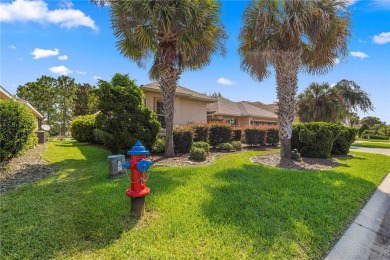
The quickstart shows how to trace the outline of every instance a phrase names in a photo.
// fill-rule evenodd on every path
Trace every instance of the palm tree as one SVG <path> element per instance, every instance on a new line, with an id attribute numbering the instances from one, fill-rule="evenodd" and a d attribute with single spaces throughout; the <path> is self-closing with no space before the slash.
<path id="1" fill-rule="evenodd" d="M 297 110 L 296 112 L 301 122 L 309 122 L 316 121 L 331 122 L 336 123 L 343 119 L 345 115 L 345 103 L 343 97 L 333 88 L 327 83 L 320 84 L 316 83 L 311 83 L 307 89 L 302 93 L 298 95 L 297 106 Z"/>
<path id="2" fill-rule="evenodd" d="M 226 37 L 219 18 L 220 5 L 214 1 L 194 0 L 160 0 L 156 1 L 146 0 L 131 1 L 119 0 L 92 0 L 101 4 L 109 3 L 111 7 L 112 26 L 117 40 L 117 47 L 123 55 L 137 62 L 138 66 L 144 66 L 144 62 L 152 57 L 153 63 L 149 72 L 150 78 L 158 81 L 161 92 L 166 125 L 166 156 L 174 156 L 173 135 L 173 120 L 175 108 L 174 100 L 178 79 L 184 70 L 194 70 L 202 68 L 210 63 L 212 55 L 219 51 L 224 52 L 223 44 Z"/>
<path id="3" fill-rule="evenodd" d="M 279 127 L 279 134 L 281 138 L 281 157 L 291 157 L 291 145 L 292 125 L 294 117 L 298 79 L 298 71 L 302 71 L 314 74 L 321 74 L 327 72 L 335 65 L 337 57 L 347 55 L 347 39 L 349 38 L 350 16 L 346 9 L 346 0 L 291 0 L 287 1 L 279 0 L 258 0 L 252 2 L 246 9 L 243 16 L 244 24 L 239 37 L 240 43 L 239 52 L 241 56 L 241 68 L 245 71 L 249 72 L 252 77 L 260 81 L 270 76 L 269 66 L 275 67 L 277 88 Z"/>

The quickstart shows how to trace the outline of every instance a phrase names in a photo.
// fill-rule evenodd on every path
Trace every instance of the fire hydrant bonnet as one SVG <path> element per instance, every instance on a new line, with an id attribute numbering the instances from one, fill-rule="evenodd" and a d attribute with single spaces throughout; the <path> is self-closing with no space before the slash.
<path id="1" fill-rule="evenodd" d="M 141 144 L 140 140 L 137 140 L 136 144 L 126 153 L 129 155 L 148 155 L 150 154 L 149 150 L 148 150 Z"/>

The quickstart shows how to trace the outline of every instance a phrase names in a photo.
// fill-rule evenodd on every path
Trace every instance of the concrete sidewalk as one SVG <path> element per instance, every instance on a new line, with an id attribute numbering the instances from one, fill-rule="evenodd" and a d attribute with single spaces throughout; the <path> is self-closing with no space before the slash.
<path id="1" fill-rule="evenodd" d="M 337 243 L 325 259 L 333 260 L 334 259 L 390 259 L 390 174 L 390 172 L 379 186 L 358 216 Z"/>
<path id="2" fill-rule="evenodd" d="M 351 146 L 350 149 L 350 151 L 357 152 L 361 152 L 370 153 L 386 155 L 390 156 L 390 149 L 380 148 L 371 148 L 361 147 Z"/>

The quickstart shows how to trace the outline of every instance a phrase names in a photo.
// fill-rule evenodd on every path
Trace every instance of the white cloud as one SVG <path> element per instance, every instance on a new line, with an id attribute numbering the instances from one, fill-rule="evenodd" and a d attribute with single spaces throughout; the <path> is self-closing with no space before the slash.
<path id="1" fill-rule="evenodd" d="M 55 74 L 63 75 L 67 75 L 72 73 L 74 71 L 69 70 L 67 67 L 60 65 L 62 66 L 56 66 L 49 68 L 49 72 L 50 71 Z"/>
<path id="2" fill-rule="evenodd" d="M 12 45 L 7 46 L 12 49 L 16 49 L 16 46 Z"/>
<path id="3" fill-rule="evenodd" d="M 73 7 L 73 5 L 72 1 L 68 0 L 61 0 L 59 4 L 59 7 L 62 8 L 68 9 Z"/>
<path id="4" fill-rule="evenodd" d="M 57 56 L 59 53 L 59 49 L 55 48 L 54 50 L 48 50 L 37 48 L 36 48 L 30 53 L 34 56 L 33 59 L 37 59 L 46 58 L 52 56 Z"/>
<path id="5" fill-rule="evenodd" d="M 93 79 L 97 81 L 102 79 L 102 77 L 100 76 L 95 76 L 97 75 L 93 76 Z"/>
<path id="6" fill-rule="evenodd" d="M 30 1 L 22 0 L 16 0 L 11 3 L 0 3 L 0 22 L 5 22 L 9 23 L 18 22 L 35 22 L 43 24 L 58 24 L 62 28 L 69 28 L 83 26 L 88 27 L 96 31 L 98 28 L 93 20 L 88 16 L 79 10 L 69 8 L 67 9 L 61 9 L 49 10 L 46 2 L 42 0 L 34 0 Z"/>
<path id="7" fill-rule="evenodd" d="M 68 56 L 66 55 L 61 55 L 63 56 L 59 56 L 58 59 L 61 60 L 67 60 L 68 58 Z"/>
<path id="8" fill-rule="evenodd" d="M 390 43 L 390 32 L 384 32 L 378 35 L 375 35 L 373 38 L 373 42 L 377 44 L 383 44 Z"/>
<path id="9" fill-rule="evenodd" d="M 350 52 L 351 56 L 359 58 L 367 58 L 369 57 L 366 53 L 357 51 L 358 52 Z"/>
<path id="10" fill-rule="evenodd" d="M 218 83 L 224 85 L 232 85 L 237 83 L 235 82 L 234 82 L 228 79 L 222 77 L 218 79 L 217 82 Z"/>
<path id="11" fill-rule="evenodd" d="M 84 75 L 88 72 L 80 71 L 76 70 L 76 73 L 80 75 Z"/>

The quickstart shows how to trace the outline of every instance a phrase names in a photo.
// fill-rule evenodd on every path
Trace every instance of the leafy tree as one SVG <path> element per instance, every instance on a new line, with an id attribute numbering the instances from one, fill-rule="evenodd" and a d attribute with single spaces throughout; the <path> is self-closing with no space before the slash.
<path id="1" fill-rule="evenodd" d="M 211 60 L 211 55 L 223 49 L 223 41 L 225 37 L 219 18 L 220 5 L 213 0 L 206 1 L 196 0 L 163 0 L 153 1 L 149 0 L 129 1 L 103 0 L 91 0 L 103 5 L 109 3 L 111 7 L 112 25 L 115 35 L 118 40 L 117 45 L 123 55 L 135 61 L 140 67 L 151 56 L 153 56 L 153 63 L 149 73 L 151 79 L 158 80 L 162 95 L 163 108 L 166 124 L 166 156 L 174 156 L 173 134 L 174 100 L 178 80 L 182 72 L 187 69 L 194 70 L 199 69 L 209 64 Z"/>
<path id="2" fill-rule="evenodd" d="M 349 122 L 349 123 L 351 127 L 355 125 L 358 125 L 360 122 L 360 118 L 356 112 L 352 112 L 348 114 Z"/>
<path id="3" fill-rule="evenodd" d="M 56 90 L 58 97 L 58 118 L 61 122 L 61 133 L 63 136 L 68 129 L 71 122 L 73 114 L 76 95 L 77 87 L 74 79 L 64 75 L 57 78 L 56 86 Z"/>
<path id="4" fill-rule="evenodd" d="M 98 84 L 99 87 L 97 91 L 99 102 L 98 106 L 100 111 L 96 119 L 96 124 L 99 129 L 107 133 L 106 138 L 104 142 L 108 149 L 113 153 L 124 153 L 135 144 L 136 140 L 141 140 L 143 144 L 150 149 L 155 142 L 160 125 L 155 114 L 143 105 L 143 94 L 134 81 L 130 79 L 127 75 L 116 73 L 110 82 L 101 80 Z"/>
<path id="5" fill-rule="evenodd" d="M 24 85 L 20 85 L 17 89 L 16 96 L 27 101 L 36 108 L 39 112 L 43 114 L 44 118 L 39 120 L 38 125 L 39 130 L 43 122 L 50 125 L 52 124 L 52 115 L 56 112 L 55 105 L 57 101 L 57 96 L 55 88 L 56 83 L 56 79 L 52 77 L 43 75 L 34 82 L 28 82 Z"/>
<path id="6" fill-rule="evenodd" d="M 301 122 L 331 122 L 336 123 L 343 119 L 345 114 L 345 106 L 343 97 L 337 93 L 335 89 L 330 86 L 329 83 L 317 84 L 319 83 L 311 83 L 309 86 L 302 94 L 298 95 L 297 106 L 297 114 Z"/>
<path id="7" fill-rule="evenodd" d="M 365 124 L 371 128 L 372 127 L 376 124 L 380 124 L 382 123 L 380 119 L 378 117 L 368 116 L 366 117 L 364 117 L 361 121 L 361 123 Z"/>
<path id="8" fill-rule="evenodd" d="M 86 115 L 96 113 L 97 111 L 97 98 L 95 92 L 94 93 L 95 88 L 90 85 L 86 83 L 82 84 L 78 84 L 77 87 L 75 102 L 74 116 Z"/>
<path id="9" fill-rule="evenodd" d="M 270 64 L 275 68 L 277 87 L 279 127 L 279 132 L 281 139 L 281 157 L 291 157 L 291 145 L 292 125 L 294 117 L 298 79 L 298 71 L 303 71 L 314 74 L 321 74 L 330 70 L 335 64 L 337 56 L 347 56 L 347 40 L 349 36 L 350 16 L 346 8 L 346 0 L 309 1 L 303 0 L 275 1 L 268 1 L 257 0 L 249 4 L 243 15 L 244 24 L 239 37 L 240 43 L 239 52 L 241 56 L 241 66 L 243 70 L 249 72 L 252 77 L 260 81 L 272 75 L 269 70 Z"/>

